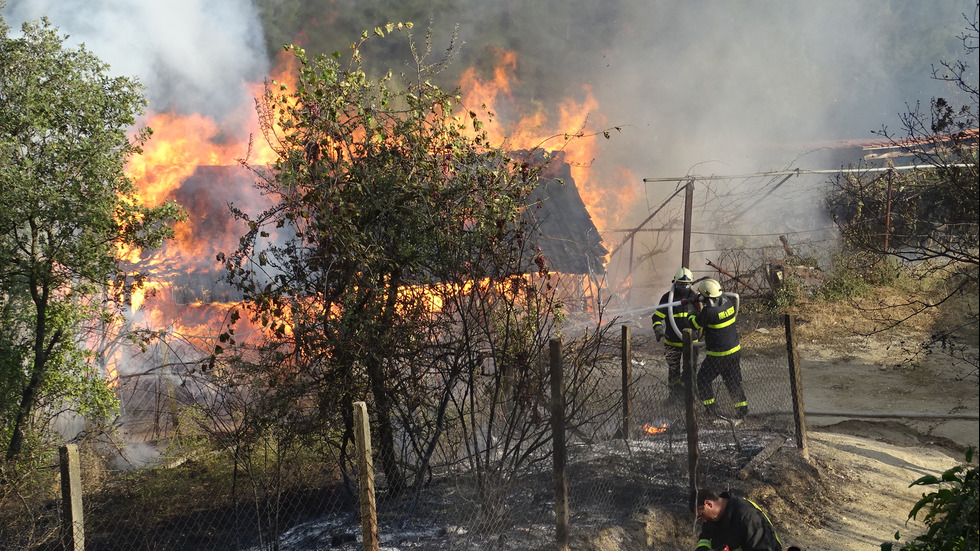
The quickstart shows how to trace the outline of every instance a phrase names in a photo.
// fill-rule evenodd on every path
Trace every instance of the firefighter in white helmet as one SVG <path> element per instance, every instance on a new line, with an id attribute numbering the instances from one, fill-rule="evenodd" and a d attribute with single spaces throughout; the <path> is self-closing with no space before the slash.
<path id="1" fill-rule="evenodd" d="M 694 328 L 692 323 L 695 312 L 694 300 L 698 297 L 692 288 L 693 274 L 688 268 L 682 267 L 676 272 L 672 281 L 672 289 L 662 296 L 658 305 L 663 305 L 679 301 L 687 301 L 682 305 L 678 305 L 671 308 L 659 308 L 655 310 L 652 319 L 653 330 L 657 340 L 664 340 L 665 348 L 665 359 L 668 366 L 668 376 L 669 398 L 673 401 L 682 401 L 684 392 L 684 382 L 681 377 L 682 357 L 682 332 L 688 328 Z M 674 323 L 672 324 L 668 317 L 672 311 Z"/>
<path id="2" fill-rule="evenodd" d="M 737 309 L 733 302 L 723 296 L 721 285 L 715 279 L 705 279 L 698 284 L 698 292 L 701 296 L 700 310 L 693 318 L 694 329 L 703 330 L 706 352 L 706 356 L 697 375 L 697 387 L 699 396 L 710 415 L 720 416 L 711 383 L 720 375 L 733 402 L 736 419 L 743 419 L 748 413 L 747 400 L 744 392 L 740 364 L 740 340 L 736 327 Z"/>

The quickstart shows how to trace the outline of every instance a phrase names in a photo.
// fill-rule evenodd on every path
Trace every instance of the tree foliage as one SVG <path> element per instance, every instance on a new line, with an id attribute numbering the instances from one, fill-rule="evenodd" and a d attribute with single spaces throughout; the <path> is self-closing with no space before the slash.
<path id="1" fill-rule="evenodd" d="M 944 472 L 938 477 L 934 475 L 926 475 L 913 482 L 910 486 L 927 486 L 936 488 L 919 499 L 909 513 L 909 519 L 917 518 L 920 512 L 925 511 L 924 520 L 928 526 L 926 533 L 919 535 L 900 548 L 905 551 L 971 551 L 980 548 L 980 472 L 976 465 L 969 466 L 974 449 L 970 448 L 967 452 L 965 465 L 957 465 Z M 882 551 L 891 551 L 894 543 L 886 542 L 881 545 Z M 900 539 L 900 533 L 895 533 L 895 540 Z"/>
<path id="2" fill-rule="evenodd" d="M 142 281 L 138 274 L 125 274 L 117 258 L 118 247 L 155 247 L 172 232 L 165 222 L 181 215 L 172 203 L 151 209 L 139 204 L 134 187 L 123 172 L 124 164 L 150 134 L 145 128 L 131 139 L 127 134 L 145 103 L 139 83 L 129 78 L 109 76 L 109 67 L 83 48 L 66 48 L 64 39 L 46 19 L 24 24 L 21 36 L 11 36 L 0 18 L 0 230 L 0 394 L 0 436 L 8 460 L 16 458 L 35 430 L 48 425 L 38 414 L 48 415 L 64 409 L 101 416 L 111 409 L 114 399 L 103 378 L 86 354 L 85 325 L 113 314 L 124 289 Z"/>
<path id="3" fill-rule="evenodd" d="M 950 96 L 932 98 L 927 110 L 915 103 L 901 118 L 903 130 L 897 134 L 884 127 L 879 133 L 917 169 L 905 171 L 889 170 L 843 171 L 836 176 L 828 200 L 829 211 L 850 250 L 871 255 L 900 267 L 907 273 L 944 282 L 928 299 L 913 298 L 910 305 L 915 313 L 976 293 L 980 263 L 980 206 L 978 158 L 978 119 L 980 103 L 975 62 L 980 34 L 978 27 L 978 10 L 966 17 L 967 28 L 960 36 L 964 52 L 963 60 L 941 62 L 933 71 L 933 78 L 950 84 Z M 883 324 L 888 328 L 909 318 L 904 315 Z M 978 322 L 975 306 L 971 315 L 974 331 Z M 937 337 L 944 342 L 948 334 Z"/>
<path id="4" fill-rule="evenodd" d="M 492 147 L 482 131 L 483 123 L 475 112 L 458 112 L 459 96 L 436 87 L 431 79 L 449 60 L 428 63 L 429 42 L 420 50 L 410 41 L 415 70 L 409 77 L 388 73 L 374 80 L 363 68 L 360 46 L 410 25 L 392 24 L 363 34 L 346 66 L 337 55 L 308 57 L 303 49 L 290 47 L 300 64 L 296 86 L 271 82 L 258 104 L 267 139 L 280 156 L 272 169 L 257 168 L 260 190 L 274 198 L 276 205 L 255 217 L 236 211 L 250 228 L 239 251 L 227 259 L 232 280 L 242 289 L 249 315 L 268 328 L 261 365 L 254 367 L 256 389 L 276 389 L 262 407 L 270 423 L 292 422 L 294 427 L 337 426 L 344 447 L 352 437 L 352 402 L 369 398 L 376 421 L 379 455 L 388 482 L 395 491 L 406 483 L 399 457 L 430 458 L 458 384 L 484 362 L 476 331 L 505 332 L 511 340 L 502 353 L 518 355 L 526 365 L 533 355 L 519 339 L 535 335 L 541 348 L 555 304 L 549 300 L 546 261 L 531 248 L 527 198 L 547 157 L 538 153 L 535 163 Z M 490 316 L 490 297 L 506 296 L 525 305 L 516 318 Z M 461 338 L 459 328 L 478 319 L 479 323 Z M 532 324 L 531 332 L 518 334 L 516 323 Z M 524 276 L 527 266 L 537 266 L 538 278 Z M 249 368 L 240 364 L 235 371 L 241 377 Z"/>
<path id="5" fill-rule="evenodd" d="M 352 462 L 354 401 L 367 401 L 372 418 L 372 439 L 387 492 L 421 491 L 437 466 L 462 468 L 474 478 L 488 526 L 507 511 L 506 497 L 522 468 L 546 457 L 550 450 L 548 349 L 563 315 L 558 278 L 537 246 L 535 187 L 551 156 L 543 151 L 507 151 L 487 141 L 483 116 L 460 107 L 460 97 L 433 84 L 433 76 L 452 59 L 430 60 L 430 38 L 423 45 L 408 39 L 412 71 L 371 78 L 363 66 L 361 45 L 409 26 L 390 24 L 362 35 L 349 60 L 340 61 L 340 55 L 308 57 L 300 47 L 288 47 L 300 64 L 296 84 L 270 82 L 257 107 L 269 142 L 279 154 L 273 167 L 255 167 L 259 188 L 273 200 L 273 207 L 256 215 L 234 211 L 249 229 L 238 252 L 225 258 L 231 279 L 244 293 L 243 307 L 249 317 L 265 327 L 262 342 L 241 346 L 244 337 L 228 331 L 211 370 L 216 401 L 208 416 L 231 425 L 243 468 L 258 442 L 275 438 L 284 465 L 297 442 L 322 450 L 346 477 Z M 566 343 L 569 426 L 609 412 L 598 396 L 595 358 L 608 326 L 602 326 L 574 343 Z"/>

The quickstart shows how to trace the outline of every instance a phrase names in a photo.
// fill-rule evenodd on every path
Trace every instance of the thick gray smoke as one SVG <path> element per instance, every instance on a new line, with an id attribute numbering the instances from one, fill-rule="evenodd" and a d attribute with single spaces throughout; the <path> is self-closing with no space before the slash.
<path id="1" fill-rule="evenodd" d="M 593 94 L 599 105 L 590 118 L 591 130 L 621 127 L 611 140 L 599 140 L 589 185 L 632 188 L 633 204 L 599 205 L 594 212 L 619 213 L 619 219 L 600 221 L 600 230 L 636 225 L 673 190 L 671 185 L 644 185 L 641 179 L 696 174 L 731 175 L 788 168 L 837 169 L 842 161 L 824 154 L 823 147 L 840 140 L 870 139 L 884 126 L 901 135 L 899 115 L 916 103 L 954 92 L 929 77 L 939 62 L 963 57 L 959 36 L 977 8 L 977 0 L 855 0 L 634 1 L 555 0 L 535 2 L 505 0 L 440 3 L 438 12 L 427 3 L 408 0 L 397 5 L 369 0 L 175 0 L 164 2 L 13 0 L 3 10 L 10 26 L 44 15 L 111 64 L 116 73 L 138 76 L 146 85 L 154 111 L 202 112 L 220 121 L 230 113 L 250 113 L 251 99 L 243 83 L 260 81 L 268 71 L 267 44 L 295 41 L 315 52 L 342 50 L 363 30 L 388 21 L 413 21 L 420 41 L 428 23 L 434 28 L 433 49 L 438 52 L 448 44 L 452 28 L 458 24 L 462 45 L 449 75 L 475 65 L 488 78 L 501 49 L 516 52 L 512 93 L 517 105 L 550 110 L 553 120 L 562 100 Z M 380 49 L 386 55 L 401 57 L 380 61 L 397 70 L 405 66 L 407 49 Z M 819 195 L 788 199 L 816 211 L 822 201 Z M 505 125 L 513 114 L 498 107 L 498 121 Z M 618 235 L 606 235 L 607 246 L 615 245 Z M 267 14 L 262 28 L 258 6 Z M 785 218 L 797 216 L 788 212 L 774 213 Z M 762 216 L 773 221 L 772 208 Z"/>
<path id="2" fill-rule="evenodd" d="M 220 120 L 250 101 L 246 83 L 260 80 L 269 71 L 262 29 L 252 3 L 238 0 L 172 0 L 164 1 L 72 0 L 11 0 L 4 9 L 4 16 L 13 31 L 23 22 L 47 17 L 64 34 L 69 35 L 68 43 L 74 46 L 81 43 L 111 66 L 113 74 L 137 77 L 145 86 L 151 109 L 160 112 L 202 113 Z"/>
<path id="3" fill-rule="evenodd" d="M 421 36 L 427 23 L 435 27 L 435 50 L 448 44 L 450 29 L 458 23 L 464 45 L 454 65 L 459 69 L 474 65 L 489 66 L 495 48 L 517 51 L 515 97 L 529 105 L 553 106 L 566 97 L 581 95 L 587 85 L 599 102 L 595 124 L 624 127 L 618 138 L 604 144 L 596 168 L 609 171 L 624 167 L 639 178 L 683 174 L 699 163 L 709 163 L 706 172 L 725 173 L 781 168 L 815 144 L 832 140 L 867 138 L 883 125 L 895 130 L 907 104 L 950 92 L 929 78 L 932 65 L 962 54 L 957 37 L 976 8 L 976 0 L 948 0 L 936 3 L 905 0 L 746 1 L 742 2 L 653 0 L 643 2 L 574 0 L 542 3 L 465 1 L 428 14 L 417 1 L 394 6 L 370 0 L 308 0 L 288 5 L 295 17 L 271 16 L 262 29 L 255 4 L 248 0 L 176 0 L 165 2 L 127 2 L 107 0 L 11 0 L 3 10 L 10 26 L 46 15 L 76 42 L 83 42 L 120 74 L 137 75 L 146 85 L 153 110 L 205 113 L 216 118 L 252 103 L 242 83 L 259 81 L 269 71 L 264 35 L 272 41 L 306 40 L 323 48 L 344 48 L 362 29 L 391 20 L 414 20 Z M 275 7 L 271 13 L 286 12 L 286 4 L 259 2 Z M 390 61 L 393 68 L 403 67 L 405 58 Z"/>
<path id="4" fill-rule="evenodd" d="M 628 133 L 630 155 L 645 150 L 647 155 L 634 155 L 634 170 L 644 177 L 684 174 L 695 164 L 713 160 L 718 163 L 699 171 L 726 174 L 780 168 L 815 145 L 836 140 L 869 138 L 884 125 L 898 132 L 898 114 L 907 110 L 906 103 L 928 102 L 930 97 L 951 92 L 930 78 L 933 63 L 963 56 L 957 36 L 967 27 L 962 15 L 973 16 L 976 0 L 960 0 L 939 2 L 822 0 L 818 1 L 679 2 L 665 1 L 645 3 L 644 15 L 622 23 L 623 31 L 610 49 L 612 57 L 594 78 L 606 118 L 611 122 L 631 122 Z M 626 151 L 611 143 L 606 152 Z M 620 155 L 616 163 L 630 162 Z"/>

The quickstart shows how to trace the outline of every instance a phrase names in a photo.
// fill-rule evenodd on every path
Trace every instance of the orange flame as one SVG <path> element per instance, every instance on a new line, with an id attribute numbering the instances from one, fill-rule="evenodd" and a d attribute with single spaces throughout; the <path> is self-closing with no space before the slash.
<path id="1" fill-rule="evenodd" d="M 572 176 L 583 200 L 599 231 L 613 228 L 622 223 L 638 191 L 639 179 L 624 168 L 611 175 L 593 175 L 592 166 L 605 122 L 598 114 L 599 105 L 589 86 L 583 85 L 580 100 L 569 96 L 557 106 L 557 121 L 551 121 L 542 104 L 536 103 L 531 112 L 523 112 L 516 104 L 513 89 L 520 84 L 514 77 L 518 62 L 516 51 L 500 50 L 491 78 L 482 79 L 475 68 L 467 69 L 462 76 L 463 103 L 473 109 L 477 107 L 485 109 L 491 120 L 485 127 L 489 140 L 512 150 L 542 147 L 546 149 L 561 148 L 565 153 L 565 160 L 570 164 Z M 503 121 L 502 111 L 518 113 L 513 121 Z"/>
<path id="2" fill-rule="evenodd" d="M 117 367 L 113 364 L 111 364 L 106 367 L 106 386 L 111 389 L 116 389 L 119 385 L 119 377 Z"/>
<path id="3" fill-rule="evenodd" d="M 643 428 L 644 432 L 650 435 L 654 435 L 659 434 L 666 432 L 668 428 L 668 424 L 665 422 L 658 425 L 648 423 L 644 424 Z"/>
<path id="4" fill-rule="evenodd" d="M 131 314 L 151 328 L 169 328 L 207 351 L 233 304 L 179 304 L 165 284 L 178 274 L 217 273 L 215 253 L 235 250 L 242 229 L 233 224 L 225 203 L 232 201 L 265 205 L 250 184 L 255 178 L 243 177 L 217 181 L 217 171 L 206 174 L 196 188 L 189 184 L 202 167 L 234 167 L 248 154 L 250 163 L 259 165 L 274 162 L 276 154 L 264 139 L 251 101 L 223 122 L 198 114 L 150 113 L 142 124 L 155 130 L 142 155 L 132 158 L 126 172 L 138 187 L 140 199 L 150 207 L 175 199 L 189 210 L 189 219 L 175 228 L 176 236 L 159 251 L 119 250 L 119 257 L 149 272 L 150 279 L 142 290 L 135 290 L 131 297 Z M 515 77 L 519 61 L 516 52 L 501 50 L 491 77 L 485 80 L 472 68 L 462 74 L 460 85 L 466 107 L 484 107 L 494 115 L 485 127 L 491 141 L 512 150 L 542 147 L 561 148 L 585 204 L 599 229 L 613 227 L 628 209 L 622 208 L 632 200 L 633 188 L 623 183 L 640 181 L 624 169 L 602 181 L 591 172 L 599 135 L 585 127 L 604 124 L 595 118 L 599 105 L 588 86 L 584 86 L 577 98 L 569 97 L 558 105 L 553 121 L 539 102 L 529 110 L 518 107 L 514 92 L 521 83 Z M 273 79 L 291 89 L 297 73 L 295 57 L 285 51 L 279 57 Z M 433 311 L 442 307 L 444 293 L 459 290 L 433 289 L 424 292 Z M 216 189 L 227 190 L 229 199 L 208 195 Z M 254 95 L 262 94 L 262 82 L 249 85 Z M 113 366 L 110 379 L 118 381 L 118 373 Z M 500 109 L 508 110 L 507 118 L 495 112 Z M 243 332 L 260 330 L 253 327 L 242 327 Z M 566 137 L 579 136 L 566 143 Z"/>

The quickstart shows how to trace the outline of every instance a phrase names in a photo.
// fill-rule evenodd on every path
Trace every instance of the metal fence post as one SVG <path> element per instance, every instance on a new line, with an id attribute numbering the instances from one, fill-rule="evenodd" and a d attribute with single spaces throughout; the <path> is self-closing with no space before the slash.
<path id="1" fill-rule="evenodd" d="M 369 420 L 365 401 L 354 402 L 355 435 L 359 484 L 359 494 L 363 549 L 365 551 L 379 551 L 379 537 L 374 486 L 372 453 Z"/>
<path id="2" fill-rule="evenodd" d="M 60 461 L 62 500 L 62 527 L 61 534 L 63 549 L 67 551 L 84 551 L 84 523 L 82 501 L 82 490 L 80 476 L 80 465 L 77 445 L 69 444 L 61 447 L 59 451 Z"/>
<path id="3" fill-rule="evenodd" d="M 569 519 L 566 468 L 565 429 L 564 417 L 565 413 L 565 399 L 563 389 L 562 354 L 562 343 L 560 339 L 551 339 L 550 344 L 551 414 L 551 418 L 553 437 L 553 461 L 555 494 L 556 540 L 559 550 L 564 550 L 568 548 L 568 528 Z"/>

